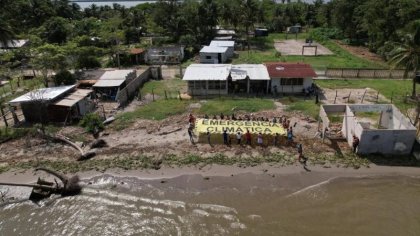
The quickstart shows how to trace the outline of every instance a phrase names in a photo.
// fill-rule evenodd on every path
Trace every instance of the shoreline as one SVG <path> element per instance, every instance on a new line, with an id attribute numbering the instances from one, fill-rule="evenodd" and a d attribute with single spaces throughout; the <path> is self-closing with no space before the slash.
<path id="1" fill-rule="evenodd" d="M 107 169 L 105 172 L 97 171 L 83 171 L 70 174 L 79 176 L 81 180 L 86 180 L 107 175 L 122 178 L 136 178 L 140 180 L 150 181 L 168 179 L 172 179 L 183 176 L 202 176 L 203 178 L 216 177 L 230 177 L 247 174 L 256 175 L 266 175 L 272 177 L 298 175 L 304 178 L 316 178 L 322 176 L 327 176 L 331 178 L 335 178 L 381 176 L 399 176 L 420 177 L 420 172 L 418 167 L 388 166 L 384 166 L 372 165 L 368 168 L 362 167 L 358 169 L 339 167 L 331 167 L 327 168 L 318 165 L 308 166 L 306 171 L 301 165 L 295 165 L 276 167 L 265 163 L 251 167 L 243 167 L 213 164 L 204 167 L 192 166 L 171 167 L 165 166 L 158 170 L 150 169 L 145 169 L 127 170 L 116 168 Z M 17 169 L 4 172 L 0 174 L 0 182 L 27 183 L 32 183 L 36 181 L 38 177 L 46 178 L 51 177 L 42 172 L 36 173 L 33 169 L 21 170 Z"/>

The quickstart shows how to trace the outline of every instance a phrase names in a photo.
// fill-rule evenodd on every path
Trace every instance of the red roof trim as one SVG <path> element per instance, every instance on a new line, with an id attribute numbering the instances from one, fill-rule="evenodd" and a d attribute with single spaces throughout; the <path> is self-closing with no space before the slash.
<path id="1" fill-rule="evenodd" d="M 317 77 L 316 73 L 315 72 L 312 67 L 308 64 L 300 63 L 295 63 L 273 62 L 267 62 L 263 64 L 265 64 L 267 68 L 269 74 L 271 78 L 308 78 Z"/>

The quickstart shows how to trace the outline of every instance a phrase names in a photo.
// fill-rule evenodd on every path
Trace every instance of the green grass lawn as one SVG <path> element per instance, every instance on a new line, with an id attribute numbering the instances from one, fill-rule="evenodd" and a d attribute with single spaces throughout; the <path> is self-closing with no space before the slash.
<path id="1" fill-rule="evenodd" d="M 218 115 L 223 112 L 226 115 L 231 115 L 235 111 L 257 112 L 257 111 L 274 109 L 275 107 L 273 100 L 265 99 L 252 98 L 248 99 L 223 99 L 219 99 L 209 100 L 201 106 L 198 112 L 201 114 L 214 115 Z"/>
<path id="2" fill-rule="evenodd" d="M 130 112 L 121 113 L 116 117 L 116 121 L 114 123 L 114 129 L 121 130 L 127 128 L 131 124 L 137 119 L 162 120 L 170 116 L 180 114 L 186 111 L 188 106 L 190 102 L 188 101 L 182 101 L 173 99 L 169 100 L 161 99 L 156 101 L 140 107 L 134 111 Z"/>
<path id="3" fill-rule="evenodd" d="M 413 106 L 413 104 L 405 102 L 406 96 L 411 94 L 412 84 L 412 80 L 390 80 L 358 79 L 350 80 L 317 80 L 316 83 L 319 86 L 325 88 L 334 89 L 353 88 L 358 89 L 371 88 L 376 90 L 387 98 L 391 100 L 400 109 L 404 111 Z"/>
<path id="4" fill-rule="evenodd" d="M 318 117 L 320 108 L 318 104 L 315 104 L 314 100 L 303 100 L 302 98 L 290 97 L 285 97 L 278 100 L 282 103 L 282 104 L 287 105 L 286 111 L 300 111 L 304 114 L 311 117 L 315 119 Z"/>
<path id="5" fill-rule="evenodd" d="M 335 43 L 334 41 L 330 40 L 320 43 L 331 50 L 335 55 L 309 56 L 282 56 L 274 49 L 274 40 L 284 40 L 285 38 L 284 34 L 271 34 L 267 37 L 253 38 L 251 44 L 257 46 L 258 50 L 244 51 L 239 51 L 239 56 L 231 61 L 233 64 L 250 63 L 260 63 L 273 61 L 290 62 L 299 62 L 311 64 L 316 69 L 324 69 L 328 67 L 333 68 L 384 68 L 386 65 L 381 64 L 360 58 L 353 55 Z M 304 32 L 303 34 L 299 34 L 298 39 L 304 39 L 308 36 Z M 289 39 L 294 39 L 294 35 L 289 35 Z"/>
<path id="6" fill-rule="evenodd" d="M 147 93 L 152 94 L 152 90 L 155 95 L 161 96 L 163 99 L 165 95 L 165 91 L 167 91 L 167 96 L 171 95 L 173 98 L 173 94 L 177 94 L 175 95 L 178 96 L 178 91 L 182 92 L 186 90 L 187 88 L 187 82 L 183 81 L 184 80 L 177 78 L 173 78 L 175 79 L 163 80 L 153 80 L 146 83 L 144 85 L 141 89 L 141 95 L 143 96 L 147 94 Z"/>

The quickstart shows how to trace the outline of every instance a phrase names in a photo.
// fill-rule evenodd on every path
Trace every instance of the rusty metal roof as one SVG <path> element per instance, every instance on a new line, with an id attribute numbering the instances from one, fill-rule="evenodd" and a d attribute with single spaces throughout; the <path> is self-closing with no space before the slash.
<path id="1" fill-rule="evenodd" d="M 271 78 L 304 78 L 317 77 L 316 73 L 315 72 L 312 67 L 308 64 L 298 63 L 292 63 L 272 62 L 265 63 L 269 74 Z"/>

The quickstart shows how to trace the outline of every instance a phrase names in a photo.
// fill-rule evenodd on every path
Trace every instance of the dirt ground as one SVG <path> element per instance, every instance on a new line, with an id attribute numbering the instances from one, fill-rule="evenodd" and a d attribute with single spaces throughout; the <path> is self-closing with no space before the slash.
<path id="1" fill-rule="evenodd" d="M 387 103 L 391 102 L 387 98 L 380 94 L 375 90 L 370 88 L 362 89 L 335 89 L 337 90 L 324 88 L 321 91 L 320 99 L 323 103 L 328 104 L 348 104 L 346 103 L 355 104 L 366 104 Z"/>
<path id="2" fill-rule="evenodd" d="M 117 131 L 108 127 L 100 136 L 107 142 L 108 147 L 97 149 L 95 159 L 107 159 L 122 155 L 129 155 L 134 156 L 143 155 L 161 157 L 169 155 L 184 156 L 190 154 L 195 154 L 204 157 L 213 155 L 217 153 L 222 153 L 229 157 L 239 156 L 244 157 L 254 157 L 263 156 L 269 153 L 288 153 L 297 156 L 295 144 L 276 147 L 269 145 L 265 148 L 234 145 L 230 147 L 220 144 L 212 146 L 199 143 L 195 145 L 190 143 L 187 132 L 188 122 L 188 112 L 181 115 L 173 116 L 161 121 L 139 120 L 130 127 L 122 131 Z M 49 142 L 37 136 L 31 136 L 0 144 L 0 165 L 33 160 L 76 160 L 79 155 L 76 150 L 65 144 Z M 306 153 L 335 153 L 335 148 L 327 139 L 324 144 L 318 135 L 318 122 L 298 112 L 290 112 L 284 111 L 284 105 L 276 101 L 277 108 L 273 110 L 254 113 L 257 117 L 263 116 L 268 118 L 284 116 L 289 117 L 292 125 L 296 124 L 294 128 L 295 142 L 302 143 Z M 69 138 L 86 151 L 90 150 L 90 143 L 94 140 L 92 136 L 79 127 L 65 127 L 59 133 Z M 344 150 L 349 146 L 343 145 Z"/>
<path id="3" fill-rule="evenodd" d="M 283 40 L 281 41 L 275 41 L 274 45 L 275 49 L 283 55 L 302 55 L 302 46 L 307 45 L 304 40 Z M 318 46 L 317 51 L 317 55 L 333 55 L 333 54 L 329 49 L 318 43 L 315 42 L 311 44 L 314 45 Z M 315 48 L 311 48 L 307 47 L 309 48 L 305 48 L 304 55 L 311 56 L 315 55 Z"/>
<path id="4" fill-rule="evenodd" d="M 359 46 L 353 46 L 345 44 L 342 42 L 338 40 L 334 41 L 341 47 L 349 52 L 354 55 L 365 59 L 378 62 L 385 63 L 385 62 L 382 57 L 372 52 L 371 53 L 367 47 Z"/>

